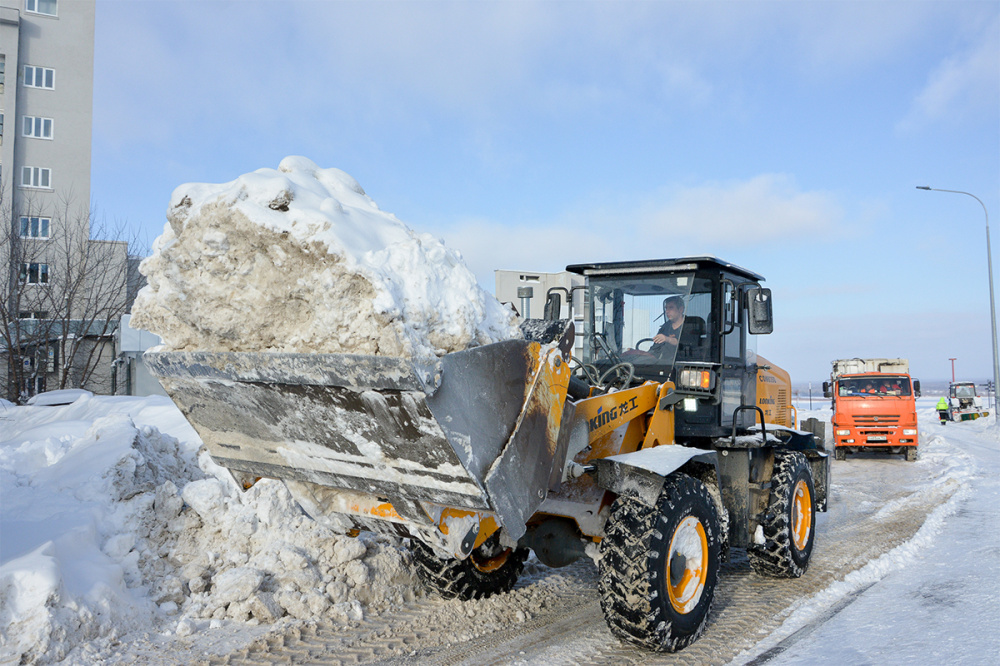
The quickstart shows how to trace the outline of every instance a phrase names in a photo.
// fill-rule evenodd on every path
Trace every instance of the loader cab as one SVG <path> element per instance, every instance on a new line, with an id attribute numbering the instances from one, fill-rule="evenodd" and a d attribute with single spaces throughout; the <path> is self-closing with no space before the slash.
<path id="1" fill-rule="evenodd" d="M 608 383 L 623 375 L 634 375 L 632 385 L 645 380 L 675 382 L 675 391 L 683 398 L 675 405 L 675 431 L 679 437 L 719 437 L 731 434 L 735 415 L 737 429 L 744 429 L 754 424 L 755 411 L 739 408 L 756 404 L 756 333 L 769 333 L 771 328 L 770 291 L 760 287 L 761 276 L 712 256 L 647 261 L 572 265 L 566 269 L 587 277 L 583 360 L 591 377 Z"/>

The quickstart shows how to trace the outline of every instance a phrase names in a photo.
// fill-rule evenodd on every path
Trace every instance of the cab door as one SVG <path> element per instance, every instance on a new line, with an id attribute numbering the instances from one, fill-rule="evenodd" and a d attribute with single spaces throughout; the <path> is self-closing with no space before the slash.
<path id="1" fill-rule="evenodd" d="M 722 380 L 721 403 L 721 425 L 727 430 L 732 427 L 734 414 L 741 405 L 754 405 L 756 401 L 756 363 L 755 352 L 748 358 L 745 308 L 743 304 L 745 283 L 730 275 L 724 274 L 721 283 L 722 325 Z M 750 427 L 756 418 L 754 411 L 744 410 L 739 416 L 737 427 Z"/>

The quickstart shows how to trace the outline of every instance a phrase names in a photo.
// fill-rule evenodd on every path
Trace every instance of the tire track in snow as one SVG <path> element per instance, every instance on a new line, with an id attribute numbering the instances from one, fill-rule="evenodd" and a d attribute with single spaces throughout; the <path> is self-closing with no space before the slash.
<path id="1" fill-rule="evenodd" d="M 610 634 L 601 615 L 596 588 L 596 568 L 585 561 L 557 571 L 542 567 L 521 581 L 505 602 L 524 605 L 526 598 L 535 603 L 530 620 L 506 625 L 474 616 L 462 618 L 462 602 L 425 599 L 348 629 L 318 622 L 313 630 L 261 649 L 250 649 L 209 663 L 245 666 L 306 660 L 318 664 L 488 664 L 492 663 L 611 664 L 726 664 L 747 653 L 778 630 L 784 621 L 805 603 L 882 556 L 910 542 L 939 506 L 950 503 L 958 489 L 962 465 L 944 470 L 932 456 L 922 464 L 876 457 L 835 463 L 832 511 L 819 516 L 817 541 L 809 571 L 800 579 L 783 580 L 760 577 L 752 572 L 744 554 L 733 550 L 733 560 L 723 567 L 710 620 L 702 639 L 678 654 L 653 654 L 622 644 Z M 857 586 L 829 601 L 841 609 L 864 590 Z M 814 617 L 810 626 L 817 626 L 835 613 Z M 809 632 L 806 626 L 797 638 L 787 637 L 786 647 Z"/>

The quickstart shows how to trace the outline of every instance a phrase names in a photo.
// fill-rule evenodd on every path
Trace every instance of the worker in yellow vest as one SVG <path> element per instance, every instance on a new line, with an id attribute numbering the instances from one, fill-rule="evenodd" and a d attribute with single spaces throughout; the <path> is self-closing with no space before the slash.
<path id="1" fill-rule="evenodd" d="M 943 395 L 939 400 L 936 407 L 939 415 L 940 423 L 944 426 L 950 418 L 948 400 Z"/>

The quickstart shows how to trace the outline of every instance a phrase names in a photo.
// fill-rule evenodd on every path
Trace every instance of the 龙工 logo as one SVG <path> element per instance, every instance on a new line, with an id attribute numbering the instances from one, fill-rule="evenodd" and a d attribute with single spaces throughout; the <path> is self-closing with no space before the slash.
<path id="1" fill-rule="evenodd" d="M 588 425 L 589 431 L 592 432 L 603 426 L 632 411 L 638 407 L 636 403 L 637 397 L 633 397 L 628 400 L 603 412 L 603 407 L 599 408 L 597 415 L 589 420 Z"/>

